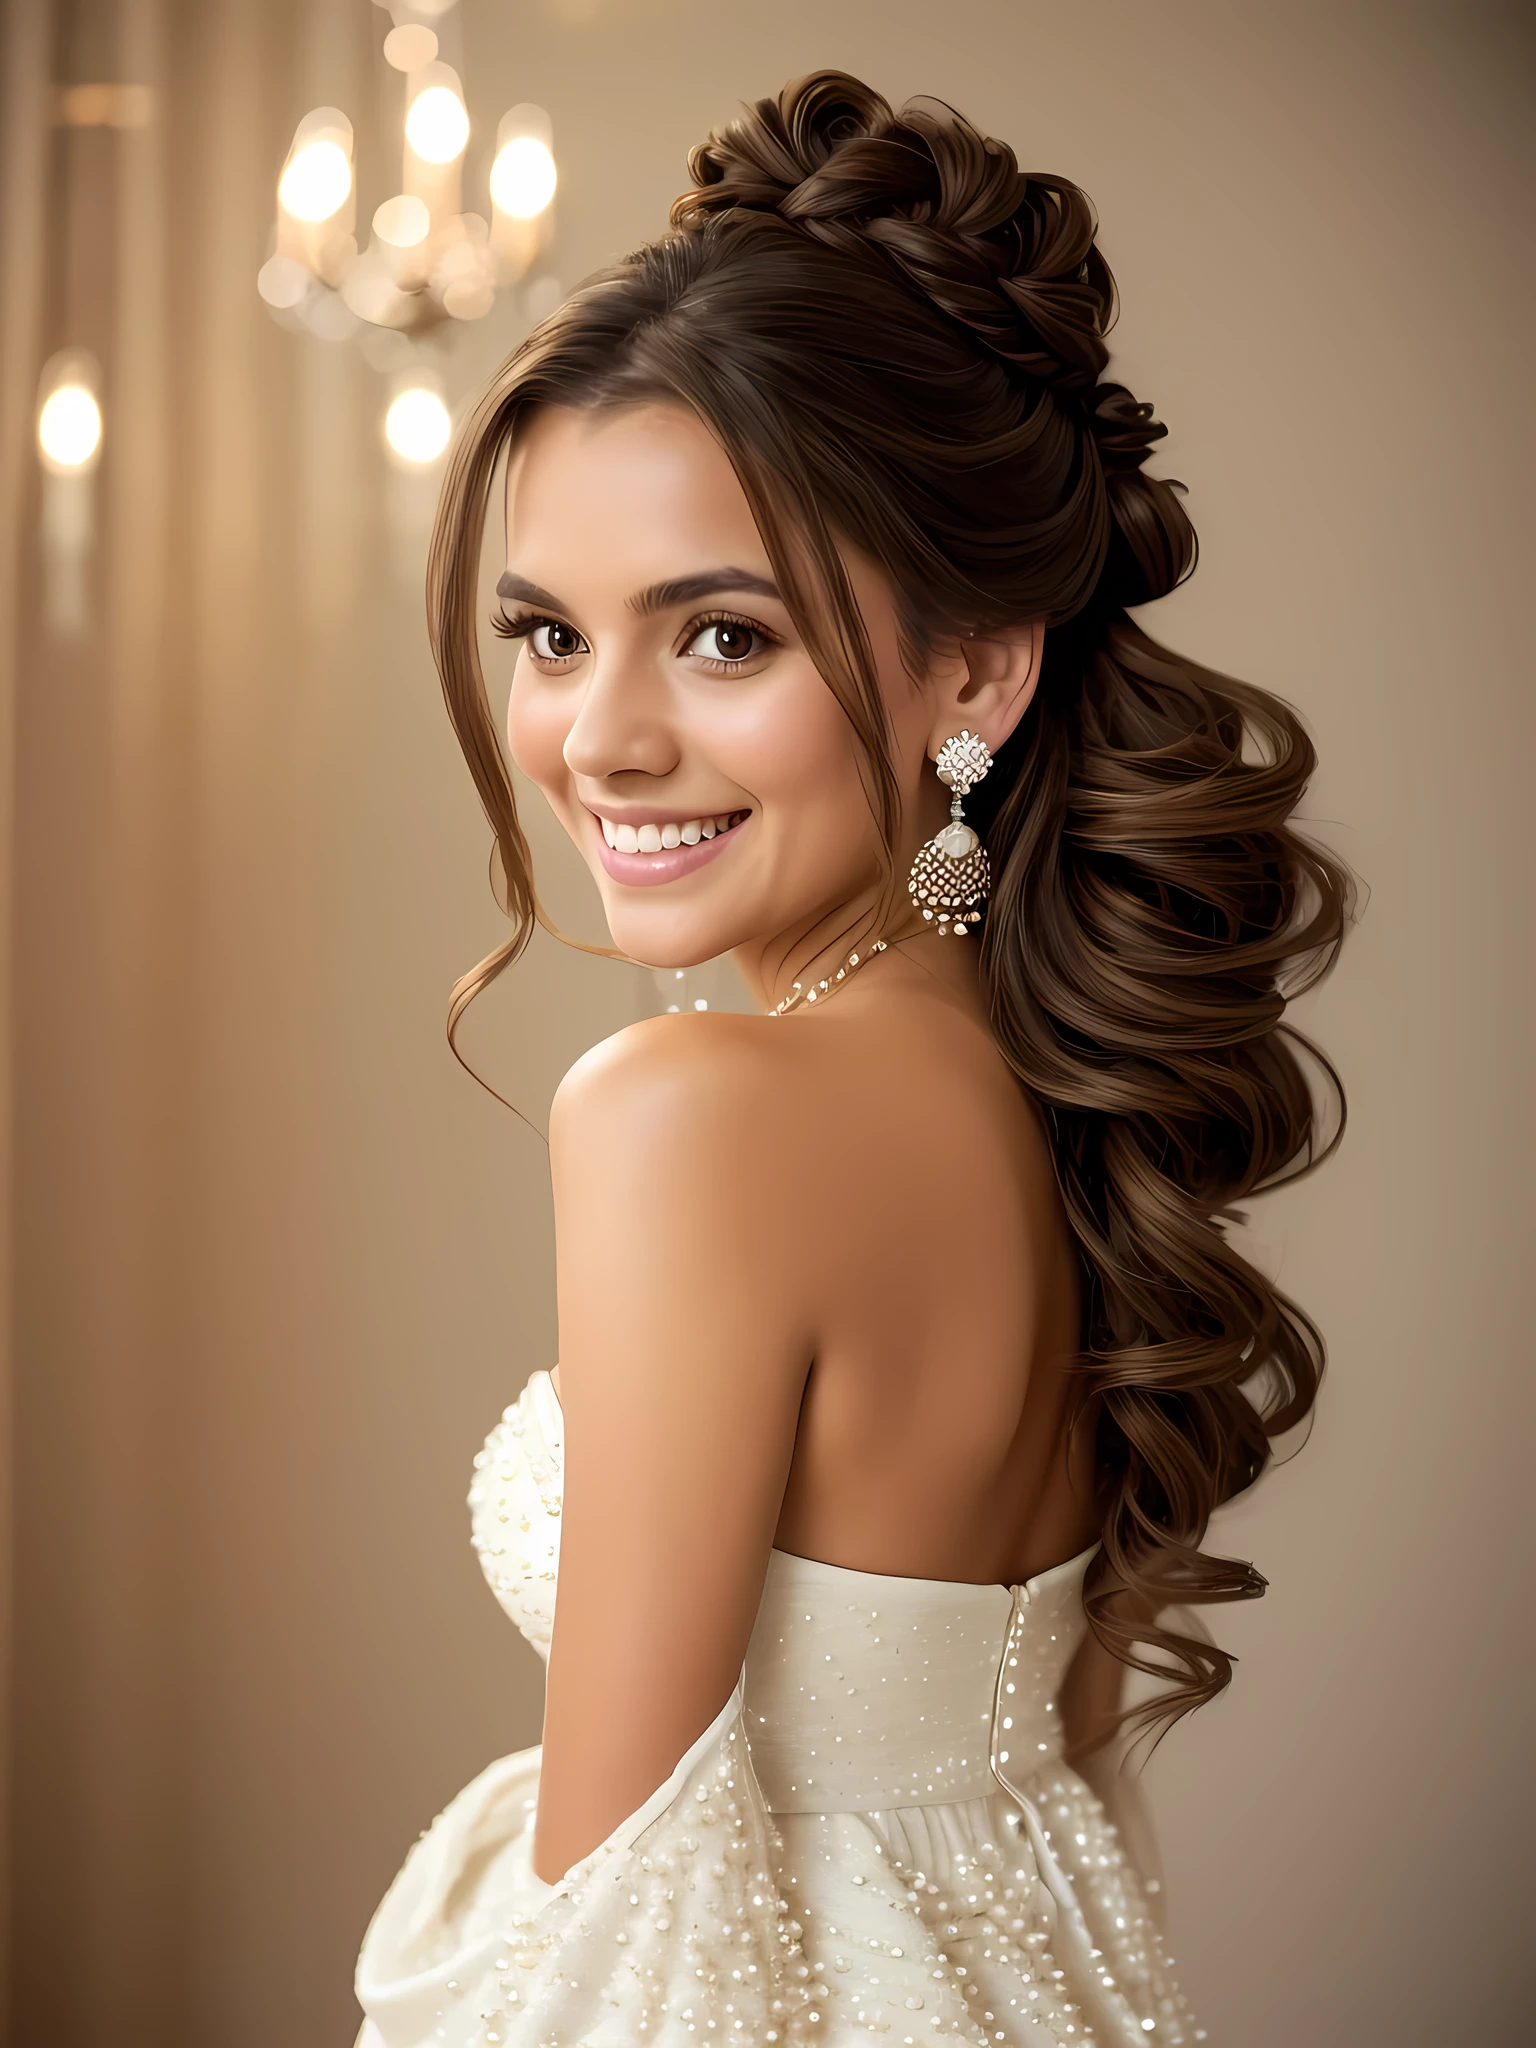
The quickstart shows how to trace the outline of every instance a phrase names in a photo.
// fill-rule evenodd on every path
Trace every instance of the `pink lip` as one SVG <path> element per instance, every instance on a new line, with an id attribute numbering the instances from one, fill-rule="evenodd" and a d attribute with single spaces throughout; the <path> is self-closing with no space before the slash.
<path id="1" fill-rule="evenodd" d="M 738 824 L 694 845 L 684 844 L 655 853 L 623 853 L 609 846 L 603 834 L 600 819 L 593 817 L 599 856 L 606 872 L 615 880 L 633 886 L 654 886 L 669 883 L 693 872 L 716 858 L 738 835 L 750 820 L 750 815 Z"/>

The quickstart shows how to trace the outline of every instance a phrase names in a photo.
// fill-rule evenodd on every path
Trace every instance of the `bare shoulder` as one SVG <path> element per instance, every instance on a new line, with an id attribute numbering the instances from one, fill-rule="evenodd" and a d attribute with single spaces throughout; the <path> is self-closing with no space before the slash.
<path id="1" fill-rule="evenodd" d="M 573 1189 L 608 1175 L 639 1183 L 660 1174 L 709 1185 L 722 1212 L 743 1205 L 758 1220 L 782 1197 L 782 1228 L 796 1236 L 823 1230 L 853 1195 L 875 1215 L 908 1199 L 912 1182 L 940 1169 L 954 1143 L 1042 1151 L 1021 1091 L 983 1027 L 930 1000 L 857 1004 L 851 994 L 821 1016 L 789 1021 L 719 1012 L 652 1017 L 616 1033 L 575 1062 L 558 1089 L 550 1119 L 551 1164 L 558 1186 Z"/>
<path id="2" fill-rule="evenodd" d="M 772 1019 L 717 1013 L 653 1017 L 631 1025 L 595 1046 L 571 1067 L 556 1092 L 550 1118 L 551 1156 L 597 1163 L 637 1148 L 672 1164 L 703 1164 L 747 1145 L 754 1159 L 794 1141 L 797 1111 L 808 1077 L 802 1034 L 785 1032 Z"/>
<path id="3" fill-rule="evenodd" d="M 627 1027 L 583 1056 L 563 1079 L 550 1117 L 550 1160 L 555 1212 L 562 1351 L 594 1385 L 629 1367 L 648 1327 L 662 1333 L 647 1375 L 686 1372 L 676 1361 L 691 1358 L 707 1376 L 723 1351 L 734 1360 L 733 1374 L 779 1390 L 800 1383 L 818 1263 L 814 1220 L 795 1197 L 807 1150 L 790 1076 L 798 1048 L 782 1045 L 770 1020 L 721 1014 L 664 1016 Z"/>

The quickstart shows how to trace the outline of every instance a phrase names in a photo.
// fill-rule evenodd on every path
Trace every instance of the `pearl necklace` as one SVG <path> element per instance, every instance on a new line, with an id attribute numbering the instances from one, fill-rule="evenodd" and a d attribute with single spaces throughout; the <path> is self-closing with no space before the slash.
<path id="1" fill-rule="evenodd" d="M 887 948 L 887 941 L 879 938 L 865 952 L 853 951 L 833 975 L 818 982 L 808 989 L 799 981 L 793 984 L 790 994 L 767 1013 L 771 1017 L 780 1017 L 790 1013 L 802 1003 L 813 1003 L 831 991 L 862 964 Z"/>

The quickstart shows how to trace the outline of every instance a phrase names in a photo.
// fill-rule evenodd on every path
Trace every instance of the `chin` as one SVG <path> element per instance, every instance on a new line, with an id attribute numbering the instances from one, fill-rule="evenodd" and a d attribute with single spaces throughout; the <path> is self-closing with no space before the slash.
<path id="1" fill-rule="evenodd" d="M 607 922 L 614 945 L 630 959 L 647 968 L 673 970 L 695 968 L 732 951 L 746 936 L 738 930 L 674 914 L 660 915 L 637 914 L 631 907 L 606 904 Z"/>

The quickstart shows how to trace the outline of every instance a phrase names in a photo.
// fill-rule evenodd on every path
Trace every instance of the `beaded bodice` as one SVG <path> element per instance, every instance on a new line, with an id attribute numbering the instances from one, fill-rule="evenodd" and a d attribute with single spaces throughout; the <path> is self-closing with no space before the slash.
<path id="1" fill-rule="evenodd" d="M 1017 1588 L 887 1577 L 773 1552 L 739 1684 L 662 1784 L 592 1852 L 551 1886 L 533 1870 L 532 1839 L 542 1763 L 537 1748 L 496 1760 L 461 1791 L 416 1844 L 370 1926 L 356 1976 L 367 2048 L 691 2048 L 704 2040 L 813 2048 L 855 2048 L 873 2035 L 905 2048 L 941 2038 L 979 2048 L 1178 2048 L 1204 2038 L 1192 2028 L 1137 1879 L 1095 1796 L 1063 1762 L 1056 1694 L 1082 1633 L 1082 1556 Z M 474 1544 L 499 1602 L 534 1647 L 547 1656 L 555 1611 L 563 1485 L 563 1416 L 548 1374 L 536 1372 L 478 1455 L 470 1496 Z"/>
<path id="2" fill-rule="evenodd" d="M 558 1563 L 563 1474 L 563 1417 L 548 1371 L 534 1372 L 517 1401 L 509 1406 L 474 1459 L 474 1474 L 469 1493 L 472 1543 L 493 1594 L 531 1646 L 547 1659 L 552 1633 Z"/>
<path id="3" fill-rule="evenodd" d="M 834 1566 L 774 1549 L 744 1671 L 745 1722 L 755 1769 L 772 1812 L 846 1812 L 932 1804 L 989 1796 L 998 1788 L 993 1763 L 1034 1768 L 1061 1755 L 1056 1694 L 1082 1636 L 1081 1582 L 1090 1552 L 1017 1588 L 882 1575 Z M 562 1499 L 563 1417 L 548 1372 L 536 1372 L 478 1453 L 470 1501 L 474 1545 L 495 1596 L 531 1644 L 547 1657 L 553 1621 Z"/>

